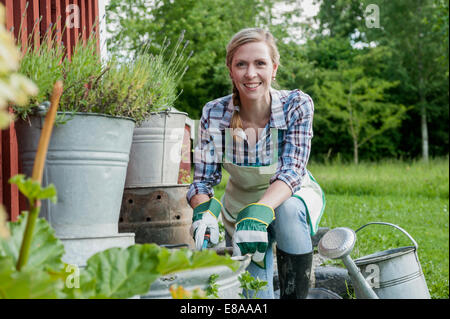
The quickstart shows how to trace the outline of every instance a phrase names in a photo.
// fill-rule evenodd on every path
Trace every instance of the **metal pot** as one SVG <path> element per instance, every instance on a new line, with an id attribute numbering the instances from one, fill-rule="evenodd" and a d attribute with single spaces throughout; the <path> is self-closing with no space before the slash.
<path id="1" fill-rule="evenodd" d="M 187 117 L 187 113 L 172 110 L 168 110 L 163 112 L 153 113 L 149 119 L 145 121 L 134 129 L 133 140 L 130 153 L 130 161 L 128 167 L 125 188 L 146 187 L 161 185 L 177 184 L 181 159 L 181 152 L 183 141 L 185 124 Z"/>
<path id="2" fill-rule="evenodd" d="M 41 217 L 46 218 L 55 231 L 57 237 L 75 238 L 82 237 L 102 237 L 118 234 L 118 222 L 134 125 L 134 121 L 130 118 L 116 117 L 91 113 L 66 113 L 67 123 L 55 126 L 53 132 L 49 146 L 43 178 L 43 185 L 54 184 L 57 190 L 58 200 L 57 204 L 50 204 L 48 200 L 42 202 Z M 30 124 L 24 121 L 17 121 L 16 126 L 19 149 L 19 157 L 22 163 L 22 169 L 25 174 L 31 176 L 34 159 L 44 121 L 45 114 L 29 116 Z M 58 111 L 58 115 L 64 114 Z"/>
<path id="3" fill-rule="evenodd" d="M 191 291 L 196 288 L 200 288 L 205 291 L 209 285 L 208 281 L 211 275 L 216 274 L 219 276 L 215 283 L 218 285 L 218 294 L 220 299 L 240 299 L 240 284 L 238 277 L 245 271 L 251 260 L 250 255 L 233 257 L 232 259 L 240 261 L 240 268 L 234 273 L 229 267 L 223 266 L 209 267 L 186 271 L 179 272 L 169 275 L 160 277 L 152 284 L 148 293 L 144 295 L 141 295 L 141 299 L 168 299 L 172 297 L 169 290 L 170 286 L 175 285 L 183 286 L 184 289 Z"/>

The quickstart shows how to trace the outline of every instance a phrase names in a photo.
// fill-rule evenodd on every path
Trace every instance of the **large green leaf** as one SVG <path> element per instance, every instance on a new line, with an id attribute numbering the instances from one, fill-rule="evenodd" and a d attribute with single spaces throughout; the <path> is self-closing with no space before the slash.
<path id="1" fill-rule="evenodd" d="M 158 262 L 157 256 L 159 251 L 159 247 L 154 245 L 134 245 L 127 248 L 112 248 L 98 253 L 88 259 L 86 268 L 82 271 L 88 273 L 81 277 L 81 290 L 83 291 L 85 285 L 92 285 L 92 278 L 96 279 L 96 283 L 94 298 L 128 298 L 148 291 L 151 283 L 159 276 L 156 270 Z"/>
<path id="2" fill-rule="evenodd" d="M 25 269 L 21 271 L 16 271 L 14 262 L 11 256 L 0 257 L 0 298 L 11 299 L 52 299 L 62 297 L 61 291 L 64 284 L 64 282 L 58 278 L 52 276 L 44 270 L 38 269 Z"/>
<path id="3" fill-rule="evenodd" d="M 64 246 L 56 236 L 55 238 L 54 231 L 50 226 L 45 219 L 38 218 L 34 229 L 32 242 L 31 243 L 29 259 L 24 269 L 50 269 L 58 271 L 62 269 L 64 265 L 61 260 L 61 259 L 64 254 Z M 24 212 L 19 217 L 17 222 L 12 222 L 8 223 L 8 227 L 11 234 L 9 238 L 5 239 L 0 239 L 0 256 L 8 256 L 12 257 L 13 262 L 16 263 L 19 255 L 20 249 L 26 226 L 27 214 L 29 213 Z"/>
<path id="4" fill-rule="evenodd" d="M 196 252 L 186 249 L 175 249 L 171 250 L 152 244 L 139 244 L 124 248 L 113 248 L 97 253 L 88 260 L 86 268 L 82 272 L 80 289 L 83 293 L 84 297 L 95 298 L 129 298 L 136 295 L 147 293 L 151 284 L 161 275 L 183 270 L 205 267 L 224 265 L 229 267 L 235 271 L 239 266 L 239 262 L 233 260 L 229 257 L 218 256 L 214 251 L 206 250 L 207 251 Z M 93 278 L 97 281 L 93 292 L 92 289 Z"/>

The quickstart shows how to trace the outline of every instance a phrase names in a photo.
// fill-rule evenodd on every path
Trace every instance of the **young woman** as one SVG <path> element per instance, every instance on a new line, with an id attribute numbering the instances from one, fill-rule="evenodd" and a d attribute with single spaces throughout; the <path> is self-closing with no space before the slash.
<path id="1" fill-rule="evenodd" d="M 251 254 L 253 260 L 247 269 L 252 275 L 268 282 L 268 289 L 259 293 L 258 298 L 273 298 L 273 258 L 272 243 L 276 241 L 276 251 L 281 298 L 306 298 L 308 291 L 313 252 L 311 236 L 316 230 L 325 205 L 324 196 L 321 189 L 307 169 L 312 135 L 313 102 L 308 95 L 299 90 L 288 91 L 272 89 L 271 84 L 275 79 L 279 64 L 279 55 L 273 36 L 267 31 L 257 28 L 250 28 L 239 31 L 228 44 L 226 61 L 233 87 L 233 94 L 208 102 L 203 109 L 199 132 L 200 139 L 194 154 L 195 170 L 194 179 L 187 194 L 187 199 L 194 211 L 191 232 L 194 237 L 197 249 L 202 249 L 206 232 L 209 232 L 209 242 L 211 246 L 218 243 L 219 233 L 218 221 L 220 214 L 226 229 L 228 243 L 232 238 L 233 256 Z M 220 200 L 214 197 L 213 186 L 220 184 L 222 166 L 230 175 L 224 195 Z"/>

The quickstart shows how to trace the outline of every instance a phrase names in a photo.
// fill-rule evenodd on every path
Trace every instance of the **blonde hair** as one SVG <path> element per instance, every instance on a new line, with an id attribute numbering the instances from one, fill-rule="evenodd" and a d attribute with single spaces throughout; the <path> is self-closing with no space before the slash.
<path id="1" fill-rule="evenodd" d="M 226 64 L 230 71 L 231 70 L 232 62 L 235 53 L 239 47 L 245 44 L 253 42 L 264 42 L 269 47 L 272 63 L 279 65 L 280 56 L 273 36 L 270 32 L 260 28 L 247 28 L 243 29 L 234 35 L 226 47 L 227 51 L 226 58 Z M 243 128 L 242 122 L 238 112 L 239 111 L 235 110 L 230 123 L 230 127 L 234 129 L 239 128 Z M 233 95 L 232 93 L 233 104 L 236 105 L 241 106 L 239 94 L 238 90 L 233 81 Z"/>

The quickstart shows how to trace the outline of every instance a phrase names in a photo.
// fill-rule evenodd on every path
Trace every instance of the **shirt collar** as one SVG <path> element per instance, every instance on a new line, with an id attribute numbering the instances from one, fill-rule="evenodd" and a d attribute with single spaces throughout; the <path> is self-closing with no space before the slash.
<path id="1" fill-rule="evenodd" d="M 282 95 L 280 91 L 272 88 L 270 88 L 270 92 L 272 97 L 271 108 L 271 118 L 269 124 L 271 128 L 283 129 L 287 129 L 284 111 L 283 110 Z M 235 109 L 239 110 L 239 106 L 234 106 L 233 103 L 232 95 L 229 95 L 229 99 L 228 103 L 226 103 L 225 110 L 223 118 L 220 123 L 220 128 L 228 128 L 230 125 L 232 115 Z"/>

